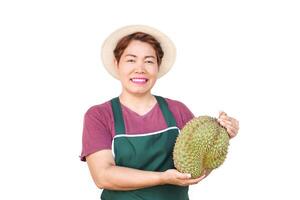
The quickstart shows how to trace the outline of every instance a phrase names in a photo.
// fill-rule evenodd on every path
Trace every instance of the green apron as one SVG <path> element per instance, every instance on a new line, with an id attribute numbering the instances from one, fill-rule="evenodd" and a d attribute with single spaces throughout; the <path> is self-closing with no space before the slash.
<path id="1" fill-rule="evenodd" d="M 114 116 L 115 136 L 112 142 L 112 150 L 115 160 L 116 165 L 143 170 L 152 171 L 157 171 L 162 172 L 169 169 L 174 169 L 172 154 L 177 135 L 179 134 L 179 130 L 177 126 L 174 118 L 168 107 L 167 103 L 163 97 L 155 96 L 168 126 L 166 129 L 152 133 L 143 133 L 136 135 L 129 135 L 125 133 L 125 127 L 120 102 L 118 97 L 111 100 L 112 107 Z M 188 187 L 177 186 L 167 184 L 169 185 L 161 185 L 145 188 L 135 190 L 125 191 L 110 190 L 104 189 L 101 196 L 101 200 L 188 200 Z"/>

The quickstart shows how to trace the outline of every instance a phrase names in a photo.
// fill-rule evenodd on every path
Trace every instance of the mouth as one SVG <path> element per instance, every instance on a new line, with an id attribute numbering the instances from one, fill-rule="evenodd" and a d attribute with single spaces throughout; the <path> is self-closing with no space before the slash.
<path id="1" fill-rule="evenodd" d="M 144 84 L 149 81 L 148 80 L 147 78 L 131 78 L 130 81 L 136 84 Z"/>

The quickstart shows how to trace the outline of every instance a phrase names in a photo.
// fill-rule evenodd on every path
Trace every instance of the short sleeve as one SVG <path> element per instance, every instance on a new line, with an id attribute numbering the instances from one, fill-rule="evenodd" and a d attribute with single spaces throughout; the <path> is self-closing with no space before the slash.
<path id="1" fill-rule="evenodd" d="M 186 105 L 182 103 L 180 103 L 180 106 L 179 106 L 181 119 L 182 121 L 179 127 L 181 129 L 184 127 L 187 122 L 194 118 L 194 115 Z"/>
<path id="2" fill-rule="evenodd" d="M 106 114 L 104 109 L 101 110 L 98 106 L 93 106 L 85 113 L 84 118 L 83 126 L 82 143 L 82 152 L 80 157 L 81 161 L 86 161 L 86 156 L 97 151 L 105 149 L 111 149 L 112 136 L 109 127 L 108 114 L 107 112 Z"/>
<path id="3" fill-rule="evenodd" d="M 182 129 L 185 124 L 189 121 L 194 118 L 194 115 L 187 106 L 183 103 L 179 101 L 175 100 L 173 100 L 166 98 L 167 101 L 169 105 L 169 107 L 174 116 L 176 120 L 177 125 L 179 129 Z"/>

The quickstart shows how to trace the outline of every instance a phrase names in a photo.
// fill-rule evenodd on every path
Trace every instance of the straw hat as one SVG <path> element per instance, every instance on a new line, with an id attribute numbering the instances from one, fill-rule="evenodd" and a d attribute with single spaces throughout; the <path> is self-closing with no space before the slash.
<path id="1" fill-rule="evenodd" d="M 129 35 L 136 32 L 141 32 L 146 33 L 152 36 L 159 42 L 164 53 L 161 64 L 159 68 L 158 77 L 159 78 L 166 74 L 171 68 L 174 63 L 176 55 L 176 49 L 174 44 L 165 34 L 154 28 L 148 26 L 142 25 L 132 25 L 126 26 L 118 29 L 108 36 L 104 42 L 102 46 L 102 50 L 101 55 L 102 61 L 106 69 L 114 78 L 118 79 L 118 76 L 115 70 L 114 61 L 115 57 L 113 52 L 119 40 L 125 36 Z"/>

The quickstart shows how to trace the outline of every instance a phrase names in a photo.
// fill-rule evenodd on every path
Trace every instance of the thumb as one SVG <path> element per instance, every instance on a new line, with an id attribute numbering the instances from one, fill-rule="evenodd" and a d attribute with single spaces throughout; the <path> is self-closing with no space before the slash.
<path id="1" fill-rule="evenodd" d="M 220 110 L 222 111 L 219 111 L 219 118 L 223 115 L 227 116 L 227 115 L 224 111 Z"/>

